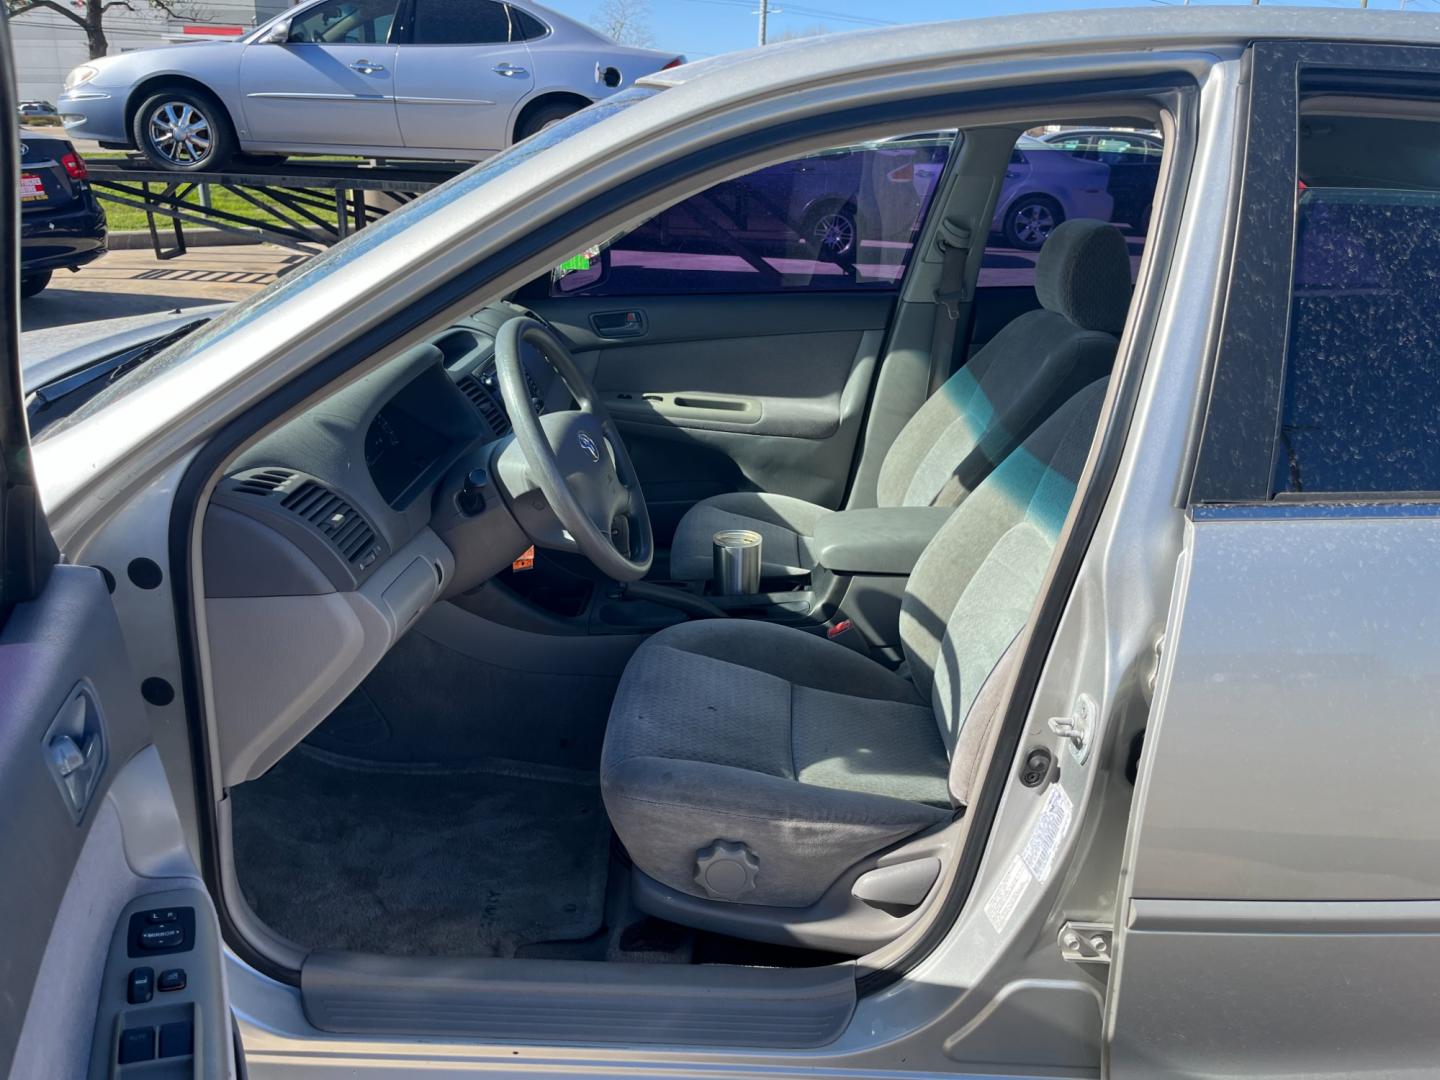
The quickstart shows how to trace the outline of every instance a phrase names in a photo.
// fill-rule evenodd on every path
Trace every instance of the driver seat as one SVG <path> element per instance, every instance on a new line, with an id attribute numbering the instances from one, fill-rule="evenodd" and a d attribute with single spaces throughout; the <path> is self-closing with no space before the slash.
<path id="1" fill-rule="evenodd" d="M 989 744 L 995 685 L 976 697 L 1009 653 L 1037 597 L 1093 436 L 1107 385 L 1103 379 L 1078 392 L 1001 464 L 951 516 L 921 556 L 907 587 L 900 618 L 908 678 L 836 642 L 789 627 L 754 621 L 714 620 L 685 623 L 657 633 L 637 650 L 621 678 L 607 730 L 601 767 L 602 791 L 611 822 L 637 870 L 635 896 L 641 907 L 668 919 L 762 940 L 808 940 L 797 928 L 823 921 L 832 928 L 823 945 L 860 952 L 877 943 L 873 921 L 847 943 L 835 904 L 851 904 L 851 885 L 887 848 L 953 820 L 968 799 Z M 910 906 L 918 905 L 935 878 L 932 874 Z M 867 909 L 885 924 L 897 923 L 882 910 Z"/>

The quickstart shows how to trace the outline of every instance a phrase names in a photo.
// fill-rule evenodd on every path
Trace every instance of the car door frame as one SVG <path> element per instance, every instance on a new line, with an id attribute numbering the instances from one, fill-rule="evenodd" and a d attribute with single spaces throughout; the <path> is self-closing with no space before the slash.
<path id="1" fill-rule="evenodd" d="M 1307 76 L 1379 98 L 1381 86 L 1413 98 L 1416 82 L 1440 99 L 1440 47 L 1260 40 L 1250 50 L 1242 169 L 1230 272 L 1208 393 L 1199 396 L 1204 421 L 1178 501 L 1188 520 L 1141 753 L 1115 911 L 1114 963 L 1106 1009 L 1106 1076 L 1143 1077 L 1176 1070 L 1209 1076 L 1232 1071 L 1261 1050 L 1280 1075 L 1354 1075 L 1349 1069 L 1376 1068 L 1375 1045 L 1418 1061 L 1435 1050 L 1412 983 L 1394 966 L 1396 953 L 1440 954 L 1440 901 L 1311 899 L 1326 883 L 1298 890 L 1318 837 L 1341 868 L 1363 838 L 1341 830 L 1320 805 L 1286 807 L 1282 822 L 1316 831 L 1286 865 L 1296 898 L 1260 883 L 1251 897 L 1220 896 L 1202 880 L 1208 872 L 1234 882 L 1261 850 L 1278 851 L 1281 835 L 1265 832 L 1276 789 L 1294 795 L 1294 784 L 1268 784 L 1269 768 L 1237 761 L 1232 718 L 1211 714 L 1215 685 L 1244 679 L 1245 662 L 1230 655 L 1254 628 L 1225 617 L 1226 605 L 1250 604 L 1243 577 L 1258 551 L 1284 552 L 1276 528 L 1307 520 L 1440 516 L 1440 498 L 1409 494 L 1352 496 L 1323 493 L 1291 496 L 1273 491 L 1284 399 L 1297 219 L 1298 132 Z M 1314 729 L 1326 719 L 1302 708 L 1280 709 L 1271 692 L 1262 746 L 1293 748 L 1284 768 L 1305 775 L 1307 753 L 1333 754 Z M 1386 1029 L 1367 1028 L 1363 1046 L 1314 1039 L 1355 1022 L 1342 994 L 1282 992 L 1341 970 L 1347 987 L 1361 987 Z M 1392 773 L 1393 735 L 1380 754 L 1348 754 L 1344 770 L 1358 789 L 1373 789 Z M 1223 793 L 1231 809 L 1212 829 L 1194 816 L 1200 792 Z M 1237 802 L 1257 824 L 1252 832 L 1229 828 Z M 1227 578 L 1242 582 L 1233 596 L 1195 583 Z M 1251 659 L 1255 672 L 1286 657 L 1280 648 L 1271 656 Z M 1273 632 L 1284 636 L 1299 610 L 1284 612 Z M 1311 797 L 1332 802 L 1330 788 Z M 1300 694 L 1294 681 L 1276 689 Z"/>

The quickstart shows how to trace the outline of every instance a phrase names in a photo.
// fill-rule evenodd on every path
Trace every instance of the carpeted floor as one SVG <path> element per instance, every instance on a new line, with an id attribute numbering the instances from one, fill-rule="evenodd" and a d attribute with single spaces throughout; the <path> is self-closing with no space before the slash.
<path id="1" fill-rule="evenodd" d="M 455 956 L 512 956 L 517 948 L 541 942 L 581 940 L 597 933 L 604 923 L 609 831 L 595 774 L 510 762 L 477 763 L 458 769 L 365 763 L 302 745 L 260 779 L 231 789 L 234 846 L 239 882 L 251 907 L 272 929 L 302 946 L 396 955 Z"/>

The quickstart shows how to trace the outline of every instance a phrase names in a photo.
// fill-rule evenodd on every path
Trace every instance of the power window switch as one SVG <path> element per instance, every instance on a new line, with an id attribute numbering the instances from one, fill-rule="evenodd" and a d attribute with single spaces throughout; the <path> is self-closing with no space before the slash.
<path id="1" fill-rule="evenodd" d="M 118 1057 L 118 1064 L 124 1065 L 153 1060 L 155 1056 L 156 1031 L 153 1027 L 125 1029 L 120 1038 Z"/>
<path id="2" fill-rule="evenodd" d="M 191 1055 L 193 1051 L 194 1036 L 192 1023 L 188 1020 L 164 1024 L 159 1029 L 159 1057 L 163 1059 Z"/>
<path id="3" fill-rule="evenodd" d="M 158 989 L 162 992 L 170 992 L 182 990 L 187 986 L 186 972 L 182 969 L 170 969 L 161 972 L 157 983 Z"/>
<path id="4" fill-rule="evenodd" d="M 152 999 L 155 987 L 154 970 L 149 967 L 138 967 L 129 973 L 127 984 L 127 1000 L 129 1004 L 135 1005 L 148 1003 Z"/>

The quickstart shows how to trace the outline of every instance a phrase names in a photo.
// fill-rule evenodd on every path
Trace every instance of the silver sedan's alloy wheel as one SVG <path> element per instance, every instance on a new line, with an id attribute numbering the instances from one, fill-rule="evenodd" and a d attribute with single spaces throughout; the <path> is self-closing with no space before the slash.
<path id="1" fill-rule="evenodd" d="M 1040 247 L 1056 227 L 1055 217 L 1050 208 L 1042 203 L 1033 203 L 1023 207 L 1016 212 L 1014 218 L 1014 235 L 1028 245 Z"/>
<path id="2" fill-rule="evenodd" d="M 812 233 L 821 251 L 825 254 L 833 256 L 845 255 L 851 251 L 855 244 L 855 223 L 844 213 L 832 213 L 824 215 L 816 221 Z"/>
<path id="3" fill-rule="evenodd" d="M 212 151 L 214 135 L 210 119 L 192 103 L 177 100 L 163 103 L 151 112 L 146 125 L 147 136 L 154 151 L 176 165 L 194 166 L 208 158 Z"/>

